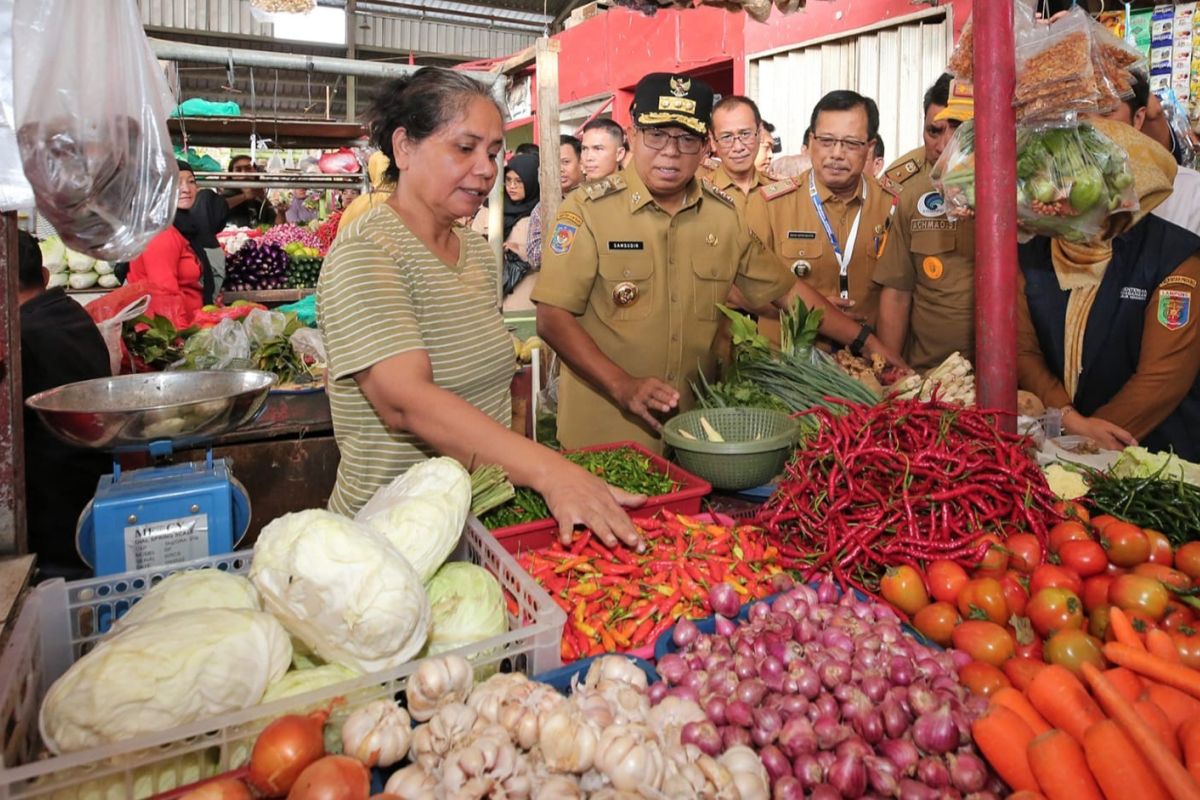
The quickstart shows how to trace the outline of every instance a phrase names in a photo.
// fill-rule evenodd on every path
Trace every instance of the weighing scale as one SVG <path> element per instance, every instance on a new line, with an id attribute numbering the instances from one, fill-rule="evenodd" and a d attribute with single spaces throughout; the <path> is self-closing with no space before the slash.
<path id="1" fill-rule="evenodd" d="M 95 496 L 81 514 L 76 532 L 76 546 L 81 557 L 99 576 L 173 564 L 233 551 L 246 533 L 250 520 L 250 500 L 243 486 L 233 477 L 226 459 L 213 459 L 212 440 L 257 418 L 276 379 L 271 373 L 251 370 L 222 371 L 176 371 L 96 379 L 66 385 L 34 395 L 26 401 L 52 433 L 72 445 L 113 452 L 113 474 L 101 477 Z M 148 452 L 155 462 L 154 466 L 122 471 L 117 456 L 132 452 Z M 206 445 L 205 460 L 178 464 L 169 460 L 176 449 Z"/>

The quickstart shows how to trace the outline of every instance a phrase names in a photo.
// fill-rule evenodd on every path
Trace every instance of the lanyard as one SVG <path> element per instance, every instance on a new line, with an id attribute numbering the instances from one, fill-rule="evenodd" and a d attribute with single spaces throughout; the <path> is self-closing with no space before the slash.
<path id="1" fill-rule="evenodd" d="M 867 199 L 867 188 L 865 179 L 863 179 L 863 201 L 856 215 L 848 237 L 846 251 L 842 250 L 818 194 L 815 182 L 815 174 L 810 173 L 809 189 L 811 198 L 821 223 L 833 249 L 839 266 L 839 297 L 844 300 L 849 298 L 848 268 L 853 252 L 858 234 L 862 211 Z"/>

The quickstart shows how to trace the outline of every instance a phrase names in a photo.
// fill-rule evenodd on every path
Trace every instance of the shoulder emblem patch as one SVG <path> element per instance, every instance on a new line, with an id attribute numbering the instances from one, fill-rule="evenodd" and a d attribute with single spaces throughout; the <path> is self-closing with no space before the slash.
<path id="1" fill-rule="evenodd" d="M 706 178 L 701 181 L 702 189 L 720 200 L 725 204 L 731 207 L 736 207 L 734 199 L 729 193 L 719 188 L 710 180 Z"/>
<path id="2" fill-rule="evenodd" d="M 798 185 L 794 179 L 789 178 L 761 187 L 759 191 L 764 198 L 769 201 L 788 194 L 794 191 Z"/>
<path id="3" fill-rule="evenodd" d="M 887 171 L 885 176 L 898 186 L 911 178 L 920 172 L 920 166 L 915 159 L 909 159 Z"/>
<path id="4" fill-rule="evenodd" d="M 620 191 L 626 188 L 626 184 L 623 178 L 617 175 L 613 175 L 585 185 L 583 188 L 584 192 L 589 199 L 594 201 L 606 196 Z"/>
<path id="5" fill-rule="evenodd" d="M 1160 287 L 1164 287 L 1174 285 L 1181 285 L 1190 288 L 1197 288 L 1197 280 L 1185 275 L 1170 275 L 1160 283 Z"/>
<path id="6" fill-rule="evenodd" d="M 1179 330 L 1187 325 L 1190 320 L 1190 307 L 1191 291 L 1186 291 L 1159 289 L 1158 296 L 1157 319 L 1162 326 L 1171 331 Z"/>

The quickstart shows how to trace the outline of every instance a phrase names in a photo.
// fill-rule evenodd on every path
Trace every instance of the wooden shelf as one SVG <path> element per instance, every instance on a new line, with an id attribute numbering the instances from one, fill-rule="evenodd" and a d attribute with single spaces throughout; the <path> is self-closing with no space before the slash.
<path id="1" fill-rule="evenodd" d="M 253 132 L 261 139 L 270 139 L 273 148 L 320 148 L 359 144 L 368 132 L 361 123 L 338 121 L 253 119 L 245 117 L 183 117 L 168 118 L 168 128 L 173 138 L 180 138 L 185 129 L 189 139 L 212 146 L 245 146 Z"/>

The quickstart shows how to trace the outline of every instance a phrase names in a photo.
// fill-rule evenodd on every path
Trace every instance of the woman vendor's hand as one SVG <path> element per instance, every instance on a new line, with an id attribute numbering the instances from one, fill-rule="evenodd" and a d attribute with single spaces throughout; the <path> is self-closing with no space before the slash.
<path id="1" fill-rule="evenodd" d="M 1073 435 L 1085 436 L 1095 441 L 1100 448 L 1108 450 L 1122 450 L 1128 446 L 1137 446 L 1137 440 L 1128 432 L 1119 426 L 1101 418 L 1084 416 L 1074 409 L 1070 409 L 1062 418 L 1063 427 L 1066 432 Z"/>
<path id="2" fill-rule="evenodd" d="M 564 545 L 569 545 L 574 535 L 575 525 L 587 526 L 607 547 L 613 547 L 619 542 L 640 552 L 644 549 L 644 543 L 622 506 L 635 507 L 645 502 L 645 496 L 632 494 L 611 486 L 582 468 L 564 461 L 565 466 L 546 487 L 535 487 L 543 496 L 552 515 L 559 522 L 559 540 Z"/>

